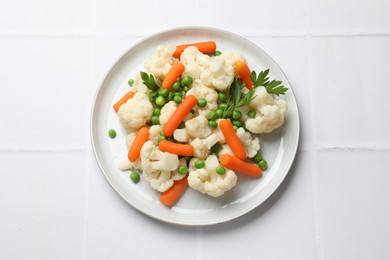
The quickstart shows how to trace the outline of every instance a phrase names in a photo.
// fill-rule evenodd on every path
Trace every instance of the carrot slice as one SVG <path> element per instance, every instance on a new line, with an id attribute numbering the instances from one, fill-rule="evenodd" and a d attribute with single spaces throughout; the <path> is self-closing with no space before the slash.
<path id="1" fill-rule="evenodd" d="M 221 165 L 228 169 L 232 170 L 254 177 L 260 177 L 262 174 L 262 169 L 259 167 L 255 165 L 241 160 L 235 156 L 234 156 L 227 154 L 223 154 L 220 158 Z"/>
<path id="2" fill-rule="evenodd" d="M 196 97 L 192 95 L 188 95 L 183 101 L 177 108 L 164 126 L 162 130 L 165 136 L 172 136 L 173 133 L 184 119 L 187 115 L 196 105 L 198 101 L 197 101 Z"/>
<path id="3" fill-rule="evenodd" d="M 117 112 L 118 112 L 120 106 L 125 103 L 136 94 L 134 93 L 136 92 L 130 91 L 124 95 L 118 102 L 113 105 L 114 110 Z"/>
<path id="4" fill-rule="evenodd" d="M 242 62 L 243 61 L 238 61 L 235 65 L 235 69 L 238 74 L 242 80 L 245 84 L 248 89 L 252 89 L 253 85 L 253 83 L 250 77 L 251 73 L 250 69 L 249 68 L 246 63 Z"/>
<path id="5" fill-rule="evenodd" d="M 176 49 L 172 56 L 179 59 L 182 53 L 185 49 L 186 48 L 190 46 L 194 46 L 198 48 L 199 51 L 205 54 L 211 54 L 215 52 L 216 48 L 216 43 L 213 41 L 210 41 L 206 42 L 200 42 L 189 44 L 185 44 L 176 46 Z"/>
<path id="6" fill-rule="evenodd" d="M 132 162 L 134 162 L 139 158 L 141 149 L 143 145 L 148 139 L 149 135 L 149 131 L 148 128 L 144 127 L 138 131 L 138 132 L 128 153 L 128 159 Z"/>
<path id="7" fill-rule="evenodd" d="M 187 189 L 188 185 L 187 177 L 185 177 L 182 179 L 174 182 L 173 186 L 171 186 L 171 188 L 164 192 L 160 195 L 160 201 L 165 205 L 169 207 L 174 205 L 184 192 Z"/>
<path id="8" fill-rule="evenodd" d="M 161 88 L 164 89 L 170 89 L 172 86 L 174 84 L 184 71 L 185 70 L 185 66 L 180 62 L 175 62 L 177 63 L 174 63 L 163 80 Z"/>
<path id="9" fill-rule="evenodd" d="M 161 151 L 167 152 L 178 155 L 185 156 L 192 156 L 194 152 L 194 148 L 192 145 L 188 144 L 183 144 L 171 142 L 166 140 L 162 140 L 159 144 L 159 147 Z"/>
<path id="10" fill-rule="evenodd" d="M 222 120 L 219 124 L 221 130 L 229 146 L 233 152 L 235 156 L 242 160 L 245 160 L 246 156 L 246 152 L 244 147 L 236 133 L 231 122 L 232 121 L 225 119 L 227 120 Z"/>

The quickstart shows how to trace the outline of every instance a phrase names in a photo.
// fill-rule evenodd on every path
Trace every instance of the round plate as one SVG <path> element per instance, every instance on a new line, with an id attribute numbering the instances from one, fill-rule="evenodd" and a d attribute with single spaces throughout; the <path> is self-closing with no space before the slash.
<path id="1" fill-rule="evenodd" d="M 162 32 L 152 36 L 140 42 L 124 53 L 108 72 L 97 92 L 93 104 L 91 118 L 91 139 L 95 157 L 105 177 L 120 196 L 132 206 L 147 215 L 165 222 L 183 225 L 210 225 L 228 221 L 243 215 L 263 203 L 276 189 L 281 183 L 287 174 L 293 162 L 297 150 L 299 138 L 299 116 L 296 101 L 291 87 L 287 79 L 278 66 L 265 52 L 251 42 L 235 34 L 217 29 L 201 27 L 185 27 Z M 270 68 L 270 79 L 281 80 L 289 90 L 282 98 L 286 100 L 289 106 L 284 125 L 270 134 L 260 135 L 261 151 L 269 166 L 261 178 L 251 178 L 238 173 L 238 182 L 236 186 L 221 197 L 215 198 L 200 193 L 189 188 L 174 207 L 168 208 L 159 202 L 159 193 L 153 190 L 143 178 L 138 184 L 133 184 L 129 177 L 130 171 L 122 171 L 118 169 L 118 163 L 126 158 L 127 152 L 125 143 L 126 133 L 120 124 L 117 115 L 112 108 L 113 104 L 129 90 L 128 79 L 132 78 L 143 69 L 143 62 L 155 52 L 155 48 L 159 45 L 177 45 L 187 43 L 211 40 L 217 42 L 217 49 L 222 52 L 234 52 L 245 56 L 251 69 L 257 72 Z M 109 129 L 115 129 L 118 136 L 114 139 L 110 139 L 107 133 Z"/>

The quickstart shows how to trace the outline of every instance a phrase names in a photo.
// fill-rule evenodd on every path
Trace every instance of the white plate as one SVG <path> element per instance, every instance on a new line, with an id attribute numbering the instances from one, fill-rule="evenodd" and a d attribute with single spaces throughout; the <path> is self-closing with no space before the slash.
<path id="1" fill-rule="evenodd" d="M 107 180 L 123 199 L 135 208 L 147 215 L 165 222 L 183 225 L 210 225 L 228 221 L 243 215 L 263 203 L 276 189 L 281 183 L 287 174 L 293 162 L 297 150 L 299 137 L 299 118 L 297 105 L 289 82 L 276 63 L 261 49 L 246 39 L 226 31 L 211 28 L 199 27 L 187 27 L 174 29 L 156 34 L 140 42 L 124 53 L 108 72 L 96 94 L 93 104 L 91 119 L 91 140 L 96 159 Z M 281 128 L 276 130 L 272 134 L 260 135 L 261 151 L 269 166 L 261 178 L 251 178 L 238 174 L 238 185 L 220 197 L 215 198 L 204 195 L 189 188 L 174 207 L 170 208 L 166 207 L 159 202 L 159 193 L 151 189 L 146 181 L 142 180 L 137 184 L 133 184 L 129 178 L 130 171 L 124 172 L 120 171 L 117 166 L 118 162 L 126 158 L 127 154 L 125 143 L 126 134 L 119 122 L 117 115 L 112 109 L 112 105 L 130 89 L 126 82 L 142 69 L 143 62 L 154 53 L 156 46 L 171 44 L 175 45 L 194 42 L 212 40 L 217 42 L 217 49 L 223 52 L 232 52 L 239 53 L 245 56 L 252 70 L 259 71 L 269 68 L 271 78 L 281 80 L 289 89 L 283 98 L 287 101 L 289 107 L 285 123 Z M 112 128 L 117 131 L 117 137 L 113 139 L 108 138 L 107 131 Z"/>

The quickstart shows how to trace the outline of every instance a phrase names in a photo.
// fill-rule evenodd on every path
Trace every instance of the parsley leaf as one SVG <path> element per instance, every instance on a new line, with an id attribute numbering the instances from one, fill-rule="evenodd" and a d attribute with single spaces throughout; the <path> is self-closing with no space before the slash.
<path id="1" fill-rule="evenodd" d="M 226 118 L 229 114 L 233 112 L 234 109 L 247 105 L 252 101 L 255 96 L 254 95 L 254 88 L 251 89 L 251 90 L 244 94 L 241 91 L 245 86 L 241 79 L 235 79 L 232 83 L 229 88 L 229 94 L 228 105 L 223 112 L 223 117 Z"/>
<path id="2" fill-rule="evenodd" d="M 260 72 L 257 78 L 256 76 L 256 72 L 254 71 L 253 70 L 250 76 L 250 77 L 254 85 L 254 87 L 263 86 L 264 86 L 269 83 L 269 77 L 267 77 L 269 73 L 269 69 Z"/>
<path id="3" fill-rule="evenodd" d="M 282 84 L 282 81 L 280 81 L 272 80 L 266 87 L 267 92 L 273 94 L 274 94 L 278 96 L 280 95 L 284 95 L 285 93 L 288 89 L 284 85 L 280 85 Z"/>
<path id="4" fill-rule="evenodd" d="M 147 86 L 148 89 L 153 90 L 157 87 L 156 81 L 152 74 L 148 75 L 147 73 L 141 71 L 140 74 L 142 81 L 143 79 L 143 84 Z"/>
<path id="5" fill-rule="evenodd" d="M 268 78 L 269 70 L 268 68 L 267 70 L 263 71 L 260 72 L 258 76 L 257 76 L 255 71 L 252 71 L 250 77 L 254 85 L 253 88 L 255 88 L 259 86 L 264 86 L 266 89 L 268 93 L 278 95 L 276 96 L 282 95 L 286 94 L 284 93 L 289 89 L 282 85 L 282 81 L 279 81 L 275 80 L 269 81 L 269 76 Z"/>

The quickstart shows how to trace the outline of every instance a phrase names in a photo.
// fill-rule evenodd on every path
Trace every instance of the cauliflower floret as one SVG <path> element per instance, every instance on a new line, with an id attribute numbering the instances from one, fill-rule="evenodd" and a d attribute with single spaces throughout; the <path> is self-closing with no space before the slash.
<path id="1" fill-rule="evenodd" d="M 164 126 L 169 119 L 177 108 L 177 104 L 173 101 L 170 101 L 161 108 L 161 113 L 159 117 L 159 121 L 161 126 Z"/>
<path id="2" fill-rule="evenodd" d="M 150 72 L 156 77 L 160 79 L 164 78 L 174 62 L 177 60 L 172 57 L 172 55 L 175 50 L 175 46 L 158 46 L 154 55 L 147 59 L 144 64 L 145 68 Z"/>
<path id="3" fill-rule="evenodd" d="M 236 133 L 244 147 L 247 155 L 249 158 L 253 158 L 257 153 L 260 149 L 260 146 L 259 141 L 257 137 L 254 137 L 252 140 L 252 137 L 250 133 L 245 131 L 241 126 L 236 132 Z"/>
<path id="4" fill-rule="evenodd" d="M 209 69 L 211 60 L 209 56 L 204 54 L 197 49 L 196 47 L 192 46 L 186 48 L 181 55 L 180 59 L 184 66 L 185 66 L 185 70 L 183 74 L 185 76 L 190 76 L 194 79 L 200 79 L 201 75 L 204 74 L 209 74 Z"/>
<path id="5" fill-rule="evenodd" d="M 129 150 L 130 148 L 131 147 L 134 140 L 136 136 L 136 133 L 134 132 L 129 133 L 126 137 L 126 145 Z"/>
<path id="6" fill-rule="evenodd" d="M 225 59 L 226 64 L 232 66 L 233 68 L 238 61 L 243 61 L 241 62 L 247 63 L 245 57 L 239 54 L 233 53 L 223 53 L 223 54 L 219 56 Z"/>
<path id="7" fill-rule="evenodd" d="M 216 174 L 216 169 L 219 164 L 217 157 L 213 155 L 209 155 L 205 162 L 205 168 L 197 169 L 193 170 L 192 168 L 188 176 L 188 183 L 191 188 L 200 192 L 214 197 L 218 197 L 222 195 L 227 191 L 234 187 L 237 182 L 237 177 L 235 173 L 231 170 L 226 170 L 226 173 L 222 175 Z"/>
<path id="8" fill-rule="evenodd" d="M 119 162 L 118 164 L 118 168 L 123 171 L 127 170 L 140 169 L 141 169 L 141 161 L 142 160 L 138 159 L 134 162 L 132 162 L 127 159 L 124 160 Z"/>
<path id="9" fill-rule="evenodd" d="M 221 147 L 221 149 L 219 153 L 219 158 L 224 154 L 234 155 L 234 154 L 229 145 L 227 144 L 223 144 Z"/>
<path id="10" fill-rule="evenodd" d="M 173 171 L 177 169 L 179 162 L 178 156 L 170 153 L 160 151 L 158 147 L 154 145 L 152 141 L 147 141 L 143 146 L 140 153 L 141 163 L 143 171 L 143 176 L 147 182 L 149 182 L 152 188 L 161 192 L 168 190 L 173 184 L 173 178 L 172 180 Z"/>
<path id="11" fill-rule="evenodd" d="M 173 138 L 179 142 L 187 143 L 189 141 L 189 137 L 187 133 L 187 131 L 184 127 L 183 129 L 176 129 L 173 134 Z"/>
<path id="12" fill-rule="evenodd" d="M 224 119 L 218 119 L 216 120 L 218 127 L 213 129 L 213 134 L 217 135 L 218 141 L 220 144 L 225 144 L 226 142 L 226 140 L 219 126 L 219 123 Z"/>
<path id="13" fill-rule="evenodd" d="M 255 98 L 251 101 L 249 105 L 252 109 L 256 110 L 256 114 L 255 118 L 248 118 L 245 122 L 245 126 L 250 132 L 258 134 L 263 133 L 268 133 L 281 126 L 284 122 L 284 118 L 287 111 L 287 104 L 283 99 L 274 100 L 264 87 L 257 87 L 254 94 Z"/>
<path id="14" fill-rule="evenodd" d="M 129 132 L 136 132 L 148 122 L 150 121 L 153 111 L 153 107 L 149 100 L 148 96 L 143 93 L 137 93 L 132 97 L 128 101 L 119 107 L 118 113 L 119 119 L 123 127 Z"/>
<path id="15" fill-rule="evenodd" d="M 154 125 L 149 128 L 149 137 L 148 139 L 152 141 L 154 145 L 158 145 L 158 138 L 160 134 L 162 131 L 162 126 L 160 125 Z"/>
<path id="16" fill-rule="evenodd" d="M 218 107 L 217 101 L 218 97 L 218 93 L 213 89 L 206 86 L 199 80 L 195 80 L 192 85 L 190 90 L 187 93 L 187 95 L 192 95 L 196 97 L 198 99 L 202 98 L 206 99 L 207 102 L 206 107 L 203 108 L 198 111 L 199 113 L 204 115 L 207 116 L 207 113 L 212 110 L 216 110 Z"/>
<path id="17" fill-rule="evenodd" d="M 190 144 L 191 145 L 194 147 L 194 156 L 198 158 L 199 159 L 204 159 L 209 155 L 211 147 L 217 143 L 218 141 L 218 136 L 215 134 L 213 134 L 204 139 L 195 138 Z"/>
<path id="18" fill-rule="evenodd" d="M 208 121 L 206 117 L 202 115 L 200 115 L 196 117 L 189 120 L 185 122 L 185 127 L 189 136 L 196 138 L 204 138 L 212 134 L 212 130 L 211 129 L 208 125 Z"/>
<path id="19" fill-rule="evenodd" d="M 183 179 L 186 175 L 187 174 L 180 174 L 178 171 L 179 167 L 182 166 L 187 166 L 187 163 L 185 159 L 183 158 L 182 157 L 179 161 L 179 165 L 172 173 L 171 178 L 175 181 Z"/>
<path id="20" fill-rule="evenodd" d="M 148 93 L 149 91 L 149 90 L 143 83 L 142 78 L 141 80 L 140 74 L 137 74 L 134 80 L 134 82 L 132 86 L 132 88 L 135 92 Z"/>
<path id="21" fill-rule="evenodd" d="M 223 57 L 217 57 L 213 58 L 210 65 L 209 70 L 210 73 L 202 73 L 200 78 L 202 82 L 206 85 L 222 91 L 226 90 L 229 87 L 232 82 L 234 78 L 234 68 L 232 65 L 228 65 Z"/>

